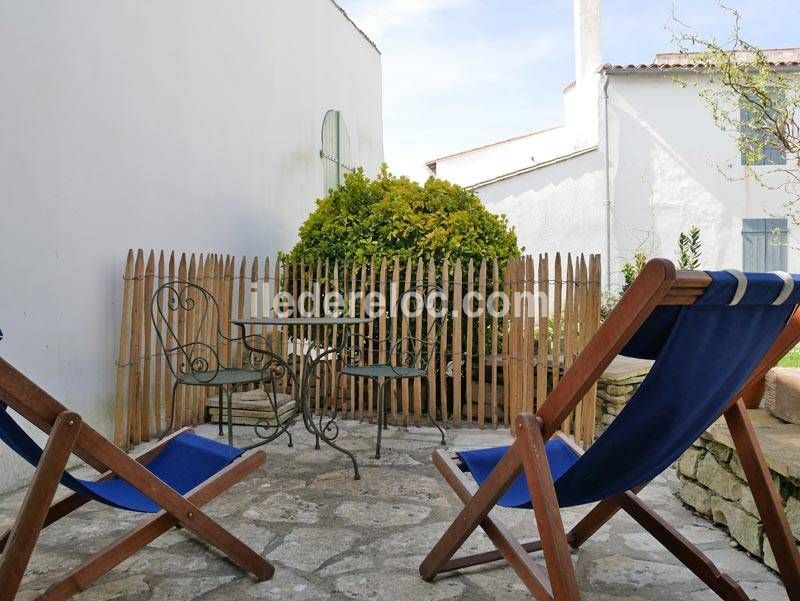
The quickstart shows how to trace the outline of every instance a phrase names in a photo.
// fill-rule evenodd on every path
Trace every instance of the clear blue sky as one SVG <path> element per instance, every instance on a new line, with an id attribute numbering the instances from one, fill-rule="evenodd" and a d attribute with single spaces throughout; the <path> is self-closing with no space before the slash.
<path id="1" fill-rule="evenodd" d="M 571 0 L 338 0 L 341 5 L 382 50 L 385 136 L 385 157 L 392 171 L 419 179 L 427 177 L 424 161 L 458 151 L 564 122 L 561 92 L 574 78 Z M 620 63 L 651 62 L 656 52 L 675 50 L 667 27 L 672 13 L 673 0 L 603 0 L 603 62 Z M 800 0 L 730 0 L 729 4 L 741 12 L 743 38 L 763 48 L 800 47 Z M 700 32 L 726 39 L 732 22 L 713 0 L 674 0 L 678 16 Z"/>

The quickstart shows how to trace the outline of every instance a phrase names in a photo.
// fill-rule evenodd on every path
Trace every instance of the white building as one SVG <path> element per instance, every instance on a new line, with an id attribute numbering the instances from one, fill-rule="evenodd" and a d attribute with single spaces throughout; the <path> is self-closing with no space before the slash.
<path id="1" fill-rule="evenodd" d="M 383 158 L 380 52 L 333 1 L 218 0 L 73 0 L 0 0 L 0 133 L 0 326 L 4 333 L 0 354 L 107 435 L 111 433 L 123 266 L 128 248 L 158 248 L 265 256 L 292 247 L 299 226 L 340 170 L 332 160 L 376 174 Z M 14 485 L 22 471 L 0 444 L 0 491 Z"/>
<path id="2" fill-rule="evenodd" d="M 773 170 L 771 166 L 742 165 L 735 139 L 717 127 L 695 84 L 702 75 L 688 68 L 691 57 L 674 54 L 659 54 L 651 65 L 602 65 L 598 0 L 575 0 L 576 82 L 564 90 L 566 125 L 431 161 L 427 164 L 435 175 L 474 189 L 491 211 L 507 214 L 527 252 L 567 251 L 602 253 L 606 284 L 612 288 L 621 283 L 620 267 L 639 250 L 649 256 L 676 258 L 678 235 L 694 224 L 701 230 L 703 268 L 742 268 L 746 270 L 800 270 L 800 254 L 795 250 L 800 236 L 797 225 L 786 217 L 786 193 L 763 188 L 753 179 L 754 170 Z M 800 49 L 767 51 L 776 68 L 800 71 Z M 787 245 L 774 243 L 774 230 Z"/>

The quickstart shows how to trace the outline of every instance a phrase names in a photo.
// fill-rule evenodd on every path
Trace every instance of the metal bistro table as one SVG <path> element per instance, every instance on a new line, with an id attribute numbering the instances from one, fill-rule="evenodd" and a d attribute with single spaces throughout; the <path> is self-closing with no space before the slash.
<path id="1" fill-rule="evenodd" d="M 244 337 L 248 327 L 266 326 L 311 327 L 341 327 L 341 333 L 328 345 L 321 345 L 318 340 L 295 339 L 296 343 L 304 347 L 300 364 L 302 368 L 299 377 L 281 353 L 276 353 L 271 349 L 264 350 L 249 346 L 244 338 L 247 349 L 255 355 L 268 355 L 267 364 L 275 363 L 273 371 L 281 376 L 287 373 L 296 386 L 296 405 L 293 413 L 280 419 L 276 418 L 277 425 L 272 435 L 262 436 L 256 426 L 256 436 L 266 439 L 252 446 L 264 445 L 286 431 L 284 426 L 300 413 L 305 427 L 315 438 L 315 448 L 320 449 L 320 440 L 349 457 L 353 463 L 355 479 L 360 479 L 358 465 L 353 453 L 337 445 L 335 441 L 339 433 L 339 428 L 335 421 L 338 409 L 334 406 L 332 412 L 327 415 L 324 410 L 318 417 L 319 424 L 315 422 L 311 405 L 311 381 L 319 365 L 329 357 L 335 357 L 347 345 L 349 327 L 371 323 L 371 318 L 361 317 L 266 317 L 232 320 L 231 323 L 239 327 Z M 287 342 L 291 340 L 291 336 L 287 336 Z"/>

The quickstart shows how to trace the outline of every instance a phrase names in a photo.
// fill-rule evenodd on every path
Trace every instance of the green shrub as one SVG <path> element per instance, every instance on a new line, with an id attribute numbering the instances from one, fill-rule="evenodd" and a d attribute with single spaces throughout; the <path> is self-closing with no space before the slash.
<path id="1" fill-rule="evenodd" d="M 386 256 L 402 258 L 433 257 L 437 263 L 446 257 L 462 260 L 488 258 L 498 258 L 502 264 L 521 253 L 515 232 L 509 227 L 506 217 L 490 213 L 474 193 L 454 184 L 433 178 L 421 185 L 406 178 L 392 176 L 385 165 L 376 179 L 370 180 L 361 169 L 345 176 L 345 184 L 317 202 L 317 206 L 299 229 L 299 240 L 289 255 L 292 260 L 342 259 L 359 262 L 374 256 Z"/>
<path id="2" fill-rule="evenodd" d="M 621 269 L 624 279 L 624 283 L 622 289 L 623 294 L 633 282 L 646 265 L 648 258 L 643 252 L 640 251 L 635 253 L 633 262 L 628 262 L 623 265 Z"/>
<path id="3" fill-rule="evenodd" d="M 701 249 L 700 231 L 698 227 L 692 225 L 687 232 L 680 233 L 678 243 L 678 268 L 686 270 L 696 270 L 700 269 Z"/>

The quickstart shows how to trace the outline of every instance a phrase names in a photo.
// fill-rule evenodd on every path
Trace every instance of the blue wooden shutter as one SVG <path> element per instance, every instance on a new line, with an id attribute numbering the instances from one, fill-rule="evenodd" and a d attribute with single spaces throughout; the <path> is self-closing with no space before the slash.
<path id="1" fill-rule="evenodd" d="M 765 219 L 766 240 L 765 263 L 765 271 L 772 271 L 779 270 L 784 271 L 788 271 L 788 255 L 787 251 L 788 237 L 788 228 L 787 219 Z"/>
<path id="2" fill-rule="evenodd" d="M 743 271 L 762 272 L 779 270 L 786 271 L 788 267 L 787 245 L 788 239 L 788 225 L 786 219 L 744 219 L 742 228 L 743 244 Z"/>

